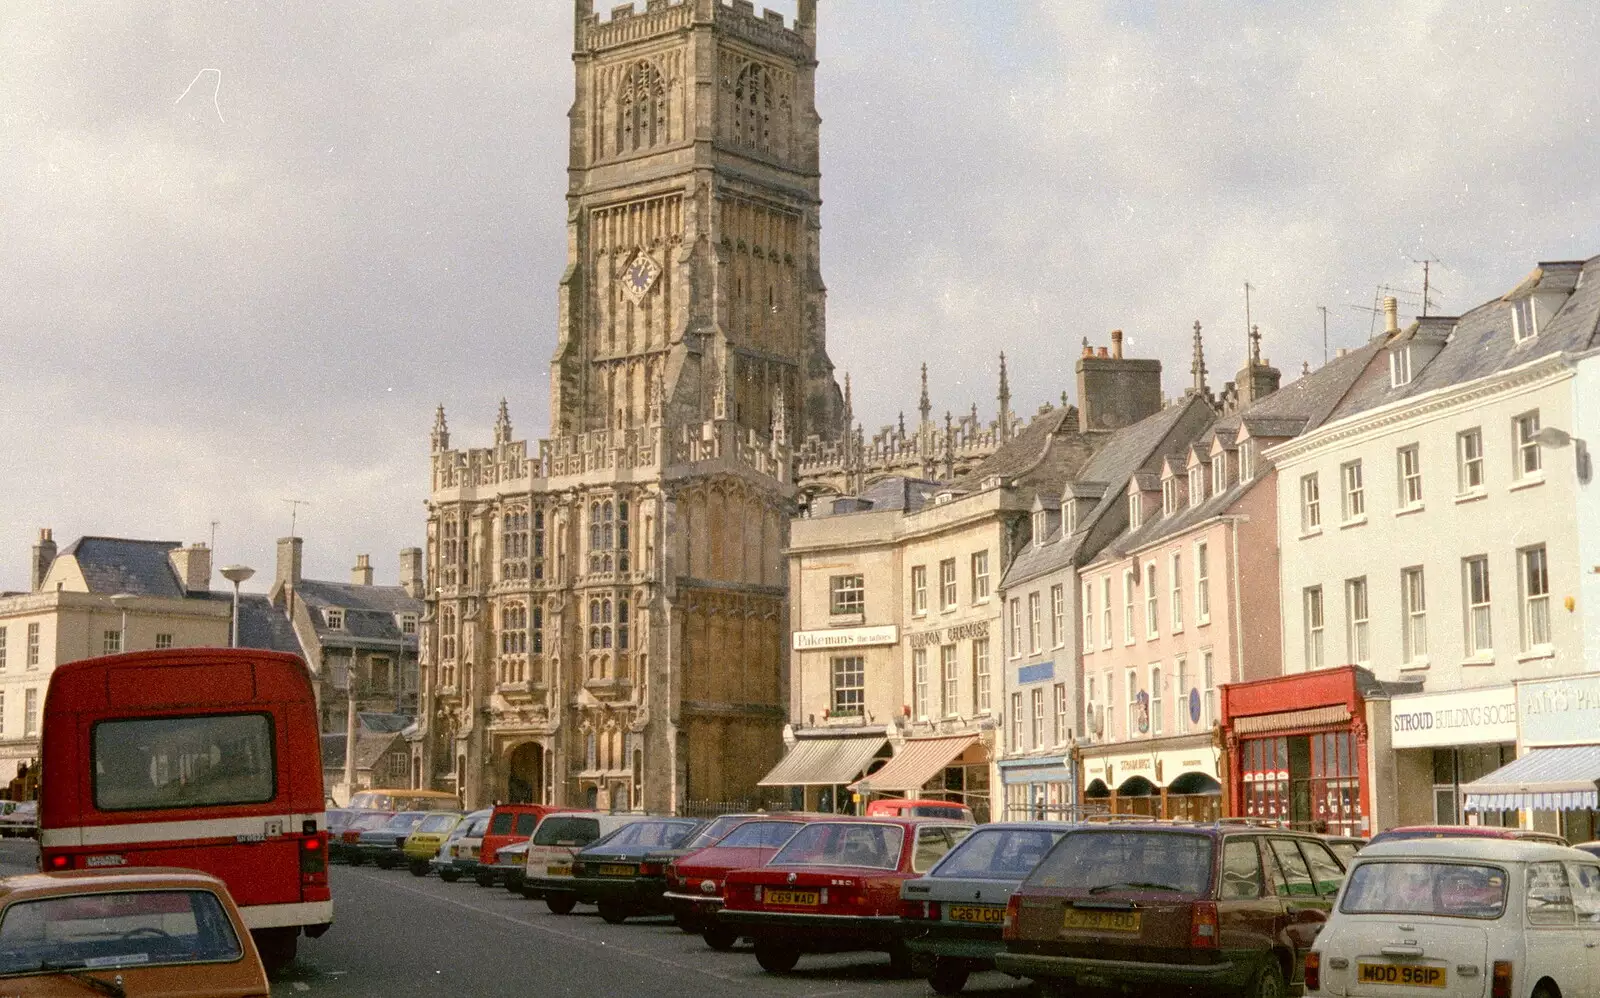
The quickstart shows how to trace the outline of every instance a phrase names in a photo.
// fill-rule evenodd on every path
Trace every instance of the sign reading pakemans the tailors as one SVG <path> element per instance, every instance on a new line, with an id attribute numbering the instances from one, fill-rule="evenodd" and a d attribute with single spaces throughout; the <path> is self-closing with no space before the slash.
<path id="1" fill-rule="evenodd" d="M 937 645 L 952 644 L 965 639 L 988 637 L 990 620 L 982 619 L 953 625 L 949 627 L 913 633 L 908 635 L 908 642 L 913 649 Z"/>
<path id="2" fill-rule="evenodd" d="M 844 648 L 894 644 L 898 641 L 898 628 L 895 624 L 869 627 L 832 629 L 793 632 L 792 645 L 795 651 Z"/>

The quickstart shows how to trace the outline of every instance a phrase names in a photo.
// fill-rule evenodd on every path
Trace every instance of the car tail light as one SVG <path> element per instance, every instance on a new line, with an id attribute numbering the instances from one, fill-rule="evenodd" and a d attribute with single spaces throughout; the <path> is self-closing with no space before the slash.
<path id="1" fill-rule="evenodd" d="M 902 902 L 901 914 L 903 918 L 914 920 L 939 920 L 941 916 L 940 903 L 936 901 L 914 900 L 907 900 Z"/>
<path id="2" fill-rule="evenodd" d="M 1002 924 L 1002 938 L 1009 941 L 1017 939 L 1020 908 L 1020 897 L 1014 893 L 1008 901 Z"/>
<path id="3" fill-rule="evenodd" d="M 651 876 L 660 875 L 664 872 L 664 868 L 662 864 L 658 862 L 641 862 L 638 868 L 639 875 L 644 876 Z"/>
<path id="4" fill-rule="evenodd" d="M 1190 948 L 1209 948 L 1213 949 L 1218 947 L 1218 910 L 1215 902 L 1201 901 L 1193 903 L 1191 916 L 1190 935 Z"/>
<path id="5" fill-rule="evenodd" d="M 325 833 L 318 833 L 301 840 L 301 847 L 299 851 L 301 880 L 302 886 L 322 886 L 327 884 L 327 842 Z"/>
<path id="6" fill-rule="evenodd" d="M 1511 961 L 1494 961 L 1492 968 L 1491 998 L 1511 998 L 1512 994 L 1513 974 L 1513 965 Z"/>
<path id="7" fill-rule="evenodd" d="M 1311 949 L 1306 955 L 1304 965 L 1304 986 L 1306 991 L 1315 991 L 1320 990 L 1320 952 Z"/>

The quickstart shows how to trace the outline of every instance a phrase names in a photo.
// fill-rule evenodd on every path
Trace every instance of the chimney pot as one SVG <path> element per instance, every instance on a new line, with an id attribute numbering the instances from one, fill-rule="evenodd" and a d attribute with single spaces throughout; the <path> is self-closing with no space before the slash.
<path id="1" fill-rule="evenodd" d="M 1392 296 L 1384 297 L 1383 304 L 1386 323 L 1386 333 L 1392 334 L 1399 331 L 1398 316 L 1398 300 Z"/>
<path id="2" fill-rule="evenodd" d="M 1116 329 L 1111 332 L 1112 350 L 1112 357 L 1116 359 L 1122 359 L 1123 355 L 1123 333 L 1121 329 Z"/>

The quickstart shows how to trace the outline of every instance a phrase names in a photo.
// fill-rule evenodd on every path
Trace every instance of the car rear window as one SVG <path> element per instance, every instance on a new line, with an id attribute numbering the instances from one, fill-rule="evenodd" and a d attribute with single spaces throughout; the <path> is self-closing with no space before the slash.
<path id="1" fill-rule="evenodd" d="M 978 829 L 961 843 L 929 875 L 941 878 L 1010 880 L 1020 881 L 1027 876 L 1065 831 L 1025 829 L 991 829 Z"/>
<path id="2" fill-rule="evenodd" d="M 273 721 L 267 714 L 233 714 L 98 721 L 93 727 L 92 778 L 94 804 L 101 810 L 143 810 L 265 803 L 277 796 Z"/>
<path id="3" fill-rule="evenodd" d="M 695 822 L 655 821 L 637 821 L 624 826 L 606 840 L 607 846 L 637 846 L 661 848 L 672 848 L 689 836 L 697 826 Z"/>
<path id="4" fill-rule="evenodd" d="M 1403 861 L 1371 861 L 1356 864 L 1349 875 L 1349 882 L 1340 904 L 1340 911 L 1354 914 L 1401 913 L 1470 918 L 1495 919 L 1504 913 L 1508 879 L 1504 871 L 1495 867 L 1464 864 L 1407 860 Z"/>
<path id="5" fill-rule="evenodd" d="M 1209 891 L 1214 841 L 1208 836 L 1178 832 L 1125 830 L 1069 831 L 1038 866 L 1026 882 L 1032 885 L 1084 889 L 1101 893 L 1122 890 L 1160 890 L 1189 895 L 1205 895 Z"/>
<path id="6" fill-rule="evenodd" d="M 534 845 L 545 846 L 557 845 L 562 846 L 583 846 L 593 842 L 600 836 L 599 823 L 595 818 L 577 817 L 549 816 L 538 825 L 532 841 Z"/>
<path id="7" fill-rule="evenodd" d="M 243 954 L 240 940 L 217 895 L 205 890 L 149 890 L 61 896 L 17 903 L 7 907 L 0 923 L 0 975 L 35 973 L 45 968 L 110 970 L 120 967 L 225 962 L 239 959 Z"/>
<path id="8" fill-rule="evenodd" d="M 806 825 L 797 832 L 770 861 L 769 865 L 830 865 L 893 869 L 898 866 L 904 837 L 903 827 L 896 825 L 820 822 Z"/>
<path id="9" fill-rule="evenodd" d="M 749 821 L 736 828 L 718 843 L 719 846 L 733 848 L 757 848 L 762 847 L 773 848 L 783 845 L 801 826 L 802 822 L 784 821 Z"/>

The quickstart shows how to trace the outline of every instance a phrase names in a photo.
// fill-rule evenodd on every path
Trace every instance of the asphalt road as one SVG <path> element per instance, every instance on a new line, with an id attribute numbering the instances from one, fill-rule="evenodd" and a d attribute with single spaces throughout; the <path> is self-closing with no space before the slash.
<path id="1" fill-rule="evenodd" d="M 795 972 L 776 976 L 760 970 L 747 946 L 730 953 L 714 953 L 696 936 L 684 935 L 667 919 L 636 919 L 618 927 L 604 923 L 586 906 L 567 916 L 552 915 L 542 902 L 529 902 L 500 888 L 486 889 L 466 881 L 447 885 L 434 878 L 413 878 L 408 872 L 334 866 L 332 874 L 335 926 L 319 940 L 300 940 L 299 959 L 272 982 L 274 996 L 455 996 L 523 998 L 533 992 L 544 998 L 633 994 L 677 998 L 716 996 L 775 996 L 810 998 L 829 996 L 920 996 L 932 993 L 923 980 L 891 976 L 886 956 L 868 953 L 803 956 Z M 31 841 L 0 840 L 0 875 L 36 870 L 36 852 Z M 1023 998 L 1028 989 L 1005 975 L 990 973 L 972 977 L 966 994 Z"/>

